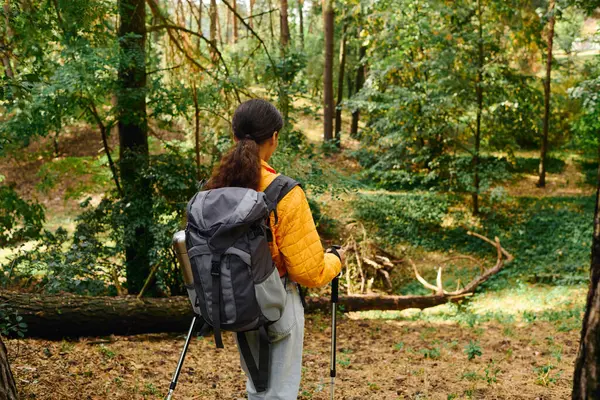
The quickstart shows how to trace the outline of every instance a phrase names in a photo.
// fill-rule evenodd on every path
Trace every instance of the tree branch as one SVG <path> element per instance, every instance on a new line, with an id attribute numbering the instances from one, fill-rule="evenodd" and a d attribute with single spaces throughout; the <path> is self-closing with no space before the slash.
<path id="1" fill-rule="evenodd" d="M 227 7 L 242 23 L 252 34 L 261 44 L 274 70 L 276 69 L 276 65 L 270 54 L 266 45 L 260 36 L 255 32 L 238 12 L 231 6 L 227 0 L 221 0 Z M 277 79 L 280 79 L 279 75 Z"/>
<path id="2" fill-rule="evenodd" d="M 116 187 L 120 197 L 123 198 L 123 192 L 120 186 L 118 176 L 115 165 L 112 158 L 108 144 L 107 137 L 107 129 L 102 120 L 99 114 L 95 105 L 92 101 L 89 101 L 88 108 L 89 111 L 99 128 L 101 133 L 104 150 L 107 156 L 108 160 L 109 166 L 111 170 Z"/>

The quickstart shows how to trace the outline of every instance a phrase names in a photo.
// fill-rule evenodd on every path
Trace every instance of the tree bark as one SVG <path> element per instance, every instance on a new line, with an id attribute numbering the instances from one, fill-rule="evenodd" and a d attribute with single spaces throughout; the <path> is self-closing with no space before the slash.
<path id="1" fill-rule="evenodd" d="M 0 400 L 18 400 L 17 390 L 12 372 L 10 366 L 8 358 L 7 350 L 2 340 L 2 338 L 0 335 Z"/>
<path id="2" fill-rule="evenodd" d="M 270 38 L 271 40 L 270 44 L 273 48 L 275 44 L 274 24 L 273 19 L 273 12 L 269 12 L 269 22 Z M 268 1 L 269 10 L 273 10 L 272 0 Z"/>
<path id="3" fill-rule="evenodd" d="M 572 399 L 579 400 L 600 399 L 600 393 L 600 171 L 599 169 L 597 180 L 596 203 L 594 217 L 594 225 L 592 245 L 590 284 L 587 299 L 586 309 L 583 320 L 580 343 L 575 365 Z"/>
<path id="4" fill-rule="evenodd" d="M 217 46 L 217 7 L 216 0 L 210 0 L 209 14 L 210 18 L 210 40 L 212 44 L 210 49 L 211 59 L 215 65 L 218 60 L 218 55 L 215 50 Z"/>
<path id="5" fill-rule="evenodd" d="M 195 126 L 195 145 L 196 165 L 197 181 L 202 181 L 201 168 L 200 140 L 200 111 L 198 102 L 197 89 L 194 82 L 192 85 L 192 91 L 194 108 Z"/>
<path id="6" fill-rule="evenodd" d="M 546 74 L 544 82 L 544 106 L 543 127 L 539 169 L 539 178 L 537 186 L 541 188 L 545 188 L 546 168 L 546 159 L 548 148 L 549 120 L 550 116 L 551 84 L 551 79 L 553 52 L 553 45 L 555 21 L 555 0 L 550 0 L 548 8 L 549 19 L 548 23 L 547 44 Z"/>
<path id="7" fill-rule="evenodd" d="M 289 87 L 290 82 L 286 81 L 287 71 L 284 70 L 282 79 L 279 79 L 279 108 L 284 120 L 284 134 L 288 132 L 290 128 L 289 123 L 290 104 Z M 288 53 L 290 38 L 288 19 L 288 0 L 280 0 L 280 52 L 282 59 L 285 59 Z M 282 65 L 287 66 L 285 62 Z"/>
<path id="8" fill-rule="evenodd" d="M 4 290 L 0 295 L 0 302 L 8 302 L 22 316 L 28 327 L 26 336 L 59 339 L 63 337 L 96 336 L 115 334 L 124 335 L 157 332 L 184 332 L 188 327 L 193 312 L 188 297 L 180 296 L 165 298 L 146 298 L 138 299 L 134 296 L 120 297 L 92 297 L 67 294 L 54 295 L 24 294 Z M 398 296 L 353 295 L 339 297 L 339 304 L 343 306 L 343 311 L 390 310 L 402 310 L 410 308 L 424 309 L 449 302 L 459 301 L 465 296 Z M 321 311 L 326 312 L 331 308 L 330 297 L 307 297 L 307 312 Z"/>
<path id="9" fill-rule="evenodd" d="M 355 93 L 357 93 L 361 90 L 364 83 L 365 77 L 365 68 L 366 46 L 361 45 L 359 52 L 359 65 L 356 73 L 355 86 Z M 357 137 L 360 111 L 361 110 L 357 109 L 352 112 L 352 117 L 350 135 L 351 137 L 355 138 Z"/>
<path id="10" fill-rule="evenodd" d="M 145 7 L 145 0 L 120 0 L 119 5 L 120 24 L 119 29 L 121 56 L 118 73 L 119 83 L 117 98 L 119 119 L 118 123 L 120 146 L 120 166 L 121 182 L 124 195 L 124 204 L 129 204 L 124 209 L 124 245 L 125 249 L 127 285 L 130 293 L 138 293 L 150 271 L 150 262 L 149 253 L 153 242 L 148 215 L 152 209 L 152 191 L 150 181 L 143 177 L 143 172 L 147 167 L 149 162 L 148 133 L 146 107 L 146 63 L 145 46 L 146 42 Z"/>
<path id="11" fill-rule="evenodd" d="M 232 13 L 231 17 L 233 21 L 232 27 L 233 31 L 232 34 L 233 42 L 235 45 L 238 41 L 238 20 L 235 14 L 236 12 L 237 14 L 237 0 L 232 0 L 232 5 L 234 10 Z"/>
<path id="12" fill-rule="evenodd" d="M 341 137 L 342 113 L 341 104 L 343 100 L 344 79 L 346 58 L 346 46 L 347 40 L 346 36 L 347 28 L 347 23 L 344 23 L 342 31 L 342 39 L 340 43 L 339 66 L 338 78 L 337 97 L 335 116 L 335 135 L 336 143 L 341 147 Z"/>
<path id="13" fill-rule="evenodd" d="M 231 44 L 232 44 L 232 34 L 231 36 L 232 31 L 230 30 L 231 22 L 231 18 L 235 19 L 235 17 L 231 11 L 227 10 L 226 11 L 226 18 L 225 35 L 225 39 L 226 43 Z"/>
<path id="14" fill-rule="evenodd" d="M 333 88 L 333 70 L 334 24 L 334 19 L 333 0 L 323 0 L 323 10 L 325 41 L 325 58 L 324 77 L 323 81 L 324 87 L 324 141 L 328 142 L 333 139 L 333 113 L 334 109 Z"/>
<path id="15" fill-rule="evenodd" d="M 478 63 L 476 83 L 476 93 L 477 109 L 476 120 L 475 145 L 474 154 L 472 159 L 473 173 L 473 187 L 472 198 L 473 208 L 472 212 L 474 216 L 479 214 L 479 199 L 478 197 L 480 185 L 479 169 L 480 159 L 481 123 L 483 108 L 483 78 L 484 56 L 482 13 L 481 0 L 477 0 L 478 34 Z"/>
<path id="16" fill-rule="evenodd" d="M 249 5 L 249 9 L 250 17 L 248 23 L 248 24 L 250 27 L 250 28 L 254 29 L 254 12 L 256 0 L 250 0 Z"/>
<path id="17" fill-rule="evenodd" d="M 288 0 L 280 0 L 280 44 L 283 49 L 285 49 L 289 46 L 290 36 L 288 18 Z"/>

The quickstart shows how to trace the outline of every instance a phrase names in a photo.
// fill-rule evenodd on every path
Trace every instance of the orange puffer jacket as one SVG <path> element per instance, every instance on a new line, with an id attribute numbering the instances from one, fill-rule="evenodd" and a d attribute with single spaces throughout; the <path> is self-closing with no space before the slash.
<path id="1" fill-rule="evenodd" d="M 304 191 L 299 187 L 295 187 L 281 200 L 277 206 L 278 223 L 275 225 L 275 218 L 271 214 L 270 225 L 274 239 L 270 244 L 271 253 L 281 277 L 287 272 L 292 280 L 306 287 L 316 287 L 325 285 L 341 272 L 341 263 L 336 255 L 324 252 Z M 259 191 L 264 191 L 268 186 L 278 175 L 265 161 L 261 160 L 262 165 Z"/>

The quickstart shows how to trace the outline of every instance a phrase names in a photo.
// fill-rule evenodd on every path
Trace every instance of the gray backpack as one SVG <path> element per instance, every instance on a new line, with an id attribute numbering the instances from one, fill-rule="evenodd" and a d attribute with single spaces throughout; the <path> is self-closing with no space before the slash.
<path id="1" fill-rule="evenodd" d="M 198 192 L 187 204 L 186 244 L 194 278 L 194 290 L 187 290 L 195 313 L 200 316 L 213 328 L 216 347 L 223 348 L 221 330 L 236 332 L 239 346 L 257 391 L 265 391 L 268 385 L 269 341 L 266 328 L 281 317 L 286 301 L 286 291 L 273 261 L 268 244 L 272 239 L 268 218 L 273 212 L 277 223 L 276 206 L 281 199 L 299 183 L 281 174 L 262 193 L 248 188 L 230 187 Z M 244 331 L 259 330 L 259 368 L 255 364 Z"/>

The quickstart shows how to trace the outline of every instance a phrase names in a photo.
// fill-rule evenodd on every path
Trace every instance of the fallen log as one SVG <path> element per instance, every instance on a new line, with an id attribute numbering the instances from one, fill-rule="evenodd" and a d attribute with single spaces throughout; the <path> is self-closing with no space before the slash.
<path id="1" fill-rule="evenodd" d="M 59 339 L 65 337 L 120 335 L 163 332 L 184 332 L 188 329 L 192 316 L 192 309 L 187 297 L 152 298 L 138 298 L 134 296 L 120 297 L 91 297 L 68 294 L 53 295 L 39 294 L 30 294 L 5 291 L 0 294 L 0 304 L 7 304 L 21 315 L 27 326 L 26 336 Z M 500 271 L 506 263 L 512 261 L 513 256 L 501 247 L 498 237 L 493 241 L 481 235 L 469 232 L 495 248 L 497 255 L 497 260 L 494 266 L 485 270 L 462 288 L 455 291 L 446 291 L 442 285 L 442 266 L 438 270 L 436 285 L 427 282 L 420 274 L 417 267 L 413 262 L 414 273 L 418 281 L 433 292 L 429 295 L 401 296 L 368 294 L 339 296 L 340 310 L 347 311 L 423 309 L 451 302 L 455 302 L 472 295 L 478 286 Z M 330 309 L 330 299 L 326 297 L 308 297 L 307 302 L 307 313 L 318 310 L 326 312 Z"/>
<path id="2" fill-rule="evenodd" d="M 189 327 L 192 311 L 188 298 L 181 296 L 166 298 L 148 298 L 138 299 L 134 296 L 122 297 L 92 297 L 67 294 L 53 295 L 30 294 L 13 292 L 1 292 L 0 303 L 7 303 L 22 316 L 27 326 L 26 336 L 59 339 L 66 337 L 118 335 L 128 335 L 144 333 L 171 332 L 185 332 Z M 417 308 L 421 309 L 435 306 L 460 299 L 465 296 L 448 297 L 444 296 L 398 296 L 353 295 L 340 297 L 339 303 L 344 311 L 387 310 L 402 310 L 410 308 Z M 326 297 L 307 297 L 307 312 L 321 311 L 327 313 L 330 309 L 330 299 Z"/>

